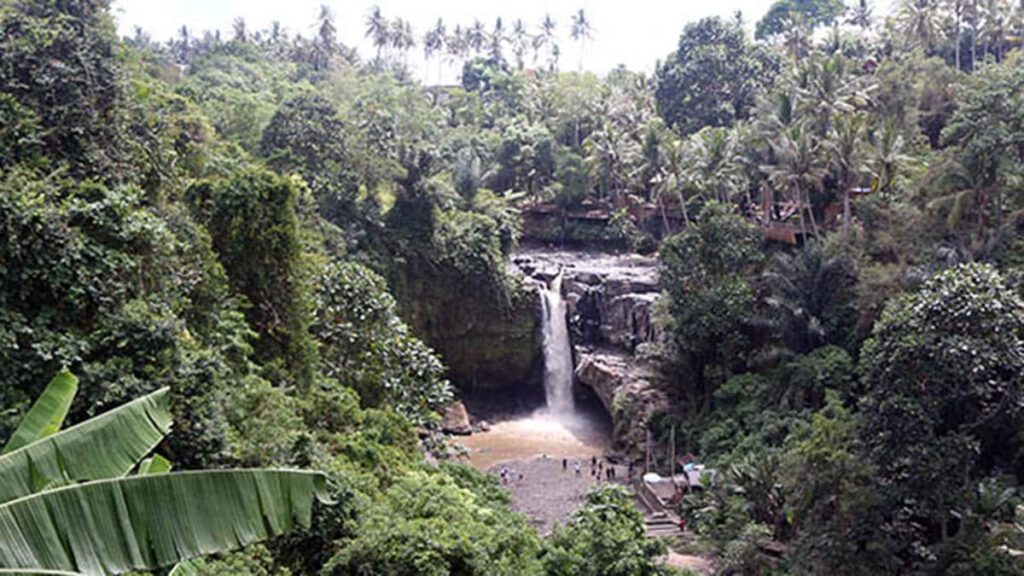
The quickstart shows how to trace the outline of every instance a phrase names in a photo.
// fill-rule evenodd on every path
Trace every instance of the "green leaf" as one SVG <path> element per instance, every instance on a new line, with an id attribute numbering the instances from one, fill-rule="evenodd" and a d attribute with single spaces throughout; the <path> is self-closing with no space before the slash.
<path id="1" fill-rule="evenodd" d="M 196 560 L 188 560 L 179 563 L 169 572 L 167 576 L 198 576 L 200 573 L 196 566 Z"/>
<path id="2" fill-rule="evenodd" d="M 173 463 L 158 454 L 144 460 L 139 464 L 138 475 L 158 474 L 167 473 L 171 471 Z"/>
<path id="3" fill-rule="evenodd" d="M 169 409 L 168 389 L 164 388 L 67 429 L 0 456 L 0 504 L 38 491 L 55 483 L 61 484 L 122 476 L 126 474 L 170 432 L 172 419 Z"/>
<path id="4" fill-rule="evenodd" d="M 233 550 L 310 524 L 314 497 L 326 503 L 326 476 L 318 472 L 286 470 L 215 470 L 139 476 L 94 481 L 35 494 L 0 505 L 0 568 L 42 567 L 54 570 L 75 571 L 90 575 L 118 574 L 134 570 L 152 570 L 204 555 Z"/>
<path id="5" fill-rule="evenodd" d="M 78 379 L 67 370 L 63 370 L 51 380 L 39 398 L 35 402 L 1 452 L 5 454 L 53 434 L 60 429 L 72 402 L 77 392 L 78 384 Z"/>
<path id="6" fill-rule="evenodd" d="M 0 568 L 0 575 L 9 576 L 85 576 L 80 573 L 56 570 L 32 569 L 4 569 Z"/>

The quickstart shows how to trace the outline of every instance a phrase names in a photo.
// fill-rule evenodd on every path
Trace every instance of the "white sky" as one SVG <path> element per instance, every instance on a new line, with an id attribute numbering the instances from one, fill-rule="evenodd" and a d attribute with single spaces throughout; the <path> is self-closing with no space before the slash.
<path id="1" fill-rule="evenodd" d="M 373 5 L 379 5 L 387 18 L 401 17 L 411 22 L 418 42 L 426 30 L 442 17 L 450 31 L 457 22 L 465 26 L 478 18 L 490 29 L 498 16 L 502 16 L 507 30 L 516 18 L 523 18 L 530 33 L 534 33 L 546 12 L 557 20 L 561 41 L 561 69 L 574 70 L 579 66 L 579 48 L 569 37 L 570 16 L 582 6 L 592 23 L 595 38 L 587 44 L 583 67 L 602 74 L 621 63 L 633 70 L 652 72 L 656 62 L 672 51 L 685 24 L 710 15 L 730 16 L 740 9 L 750 26 L 765 13 L 773 0 L 518 0 L 514 2 L 477 0 L 291 0 L 280 2 L 265 0 L 114 0 L 113 5 L 120 32 L 127 37 L 137 25 L 159 41 L 171 38 L 184 23 L 195 34 L 219 28 L 226 37 L 230 37 L 231 23 L 235 17 L 243 16 L 249 30 L 263 29 L 276 19 L 291 31 L 310 36 L 321 4 L 327 4 L 335 14 L 341 42 L 356 46 L 364 57 L 374 53 L 364 38 L 365 19 Z M 409 58 L 409 66 L 423 67 L 422 48 L 418 46 Z M 432 63 L 430 77 L 435 77 L 436 64 Z"/>

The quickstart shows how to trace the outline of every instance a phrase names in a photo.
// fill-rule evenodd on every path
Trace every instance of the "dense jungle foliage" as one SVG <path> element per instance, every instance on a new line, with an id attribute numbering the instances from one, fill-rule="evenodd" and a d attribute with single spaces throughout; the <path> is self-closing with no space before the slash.
<path id="1" fill-rule="evenodd" d="M 561 215 L 588 207 L 615 213 L 602 239 L 659 255 L 663 265 L 659 340 L 638 350 L 670 381 L 674 409 L 650 427 L 661 438 L 676 424 L 683 447 L 718 470 L 707 486 L 680 503 L 691 529 L 725 574 L 1024 574 L 1024 240 L 1024 5 L 1004 0 L 904 0 L 884 19 L 864 0 L 777 0 L 750 33 L 741 15 L 683 24 L 678 46 L 650 76 L 619 68 L 606 75 L 560 71 L 557 25 L 571 24 L 572 39 L 586 43 L 594 34 L 582 9 L 566 23 L 443 23 L 417 36 L 407 22 L 372 11 L 365 25 L 376 52 L 361 55 L 339 39 L 330 9 L 322 8 L 311 38 L 282 29 L 250 30 L 240 17 L 228 34 L 182 29 L 172 41 L 155 42 L 143 32 L 118 40 L 107 0 L 1 0 L 0 10 L 0 438 L 9 439 L 50 378 L 66 367 L 80 379 L 67 422 L 81 422 L 168 386 L 173 429 L 157 450 L 180 470 L 283 466 L 326 472 L 331 503 L 317 503 L 310 528 L 192 565 L 202 574 L 663 574 L 664 544 L 648 540 L 630 495 L 614 488 L 593 492 L 565 526 L 543 541 L 491 478 L 445 460 L 458 450 L 439 430 L 439 414 L 457 393 L 451 379 L 489 364 L 500 373 L 530 368 L 499 357 L 465 358 L 466 341 L 486 348 L 473 332 L 454 345 L 443 320 L 461 314 L 512 324 L 533 298 L 504 263 L 521 236 L 520 207 L 551 204 Z M 459 86 L 423 85 L 408 69 L 415 49 L 432 66 L 462 65 Z M 791 243 L 766 238 L 768 229 L 784 230 Z M 653 206 L 651 222 L 638 216 L 638 205 Z"/>

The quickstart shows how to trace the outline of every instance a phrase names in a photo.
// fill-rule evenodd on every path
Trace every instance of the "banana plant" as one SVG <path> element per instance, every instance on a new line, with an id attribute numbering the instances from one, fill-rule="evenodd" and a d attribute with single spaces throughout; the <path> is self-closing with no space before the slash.
<path id="1" fill-rule="evenodd" d="M 26 415 L 0 453 L 7 453 L 35 441 L 56 433 L 61 427 L 77 391 L 78 379 L 67 370 L 62 370 L 50 382 L 44 390 L 42 394 Z"/>
<path id="2" fill-rule="evenodd" d="M 7 444 L 15 446 L 0 455 L 0 574 L 65 574 L 95 576 L 167 568 L 196 557 L 233 550 L 310 524 L 314 499 L 327 503 L 325 474 L 313 471 L 256 469 L 170 472 L 171 463 L 158 454 L 145 459 L 172 429 L 168 389 L 162 389 L 59 432 L 78 385 L 72 374 L 63 371 L 46 389 Z M 186 563 L 178 572 L 188 573 Z"/>

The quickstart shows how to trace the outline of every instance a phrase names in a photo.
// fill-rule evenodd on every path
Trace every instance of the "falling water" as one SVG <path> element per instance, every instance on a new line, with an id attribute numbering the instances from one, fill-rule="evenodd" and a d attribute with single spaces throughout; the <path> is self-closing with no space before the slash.
<path id="1" fill-rule="evenodd" d="M 545 366 L 544 381 L 547 409 L 555 416 L 570 415 L 574 412 L 574 402 L 572 392 L 573 370 L 572 356 L 566 319 L 566 306 L 561 294 L 562 276 L 560 272 L 551 282 L 550 287 L 541 289 L 544 306 L 543 347 Z"/>

